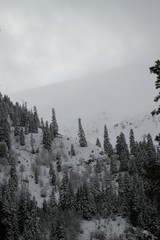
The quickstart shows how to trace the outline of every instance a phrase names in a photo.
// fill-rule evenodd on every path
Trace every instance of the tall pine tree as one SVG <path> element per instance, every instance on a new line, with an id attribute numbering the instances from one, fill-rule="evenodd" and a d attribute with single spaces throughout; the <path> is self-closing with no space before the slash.
<path id="1" fill-rule="evenodd" d="M 111 144 L 110 141 L 107 128 L 105 124 L 104 129 L 104 151 L 107 155 L 108 153 L 109 158 L 113 153 L 113 149 Z"/>
<path id="2" fill-rule="evenodd" d="M 84 131 L 81 123 L 81 119 L 79 117 L 78 122 L 79 130 L 78 131 L 79 141 L 80 147 L 87 147 L 87 141 L 86 140 Z"/>

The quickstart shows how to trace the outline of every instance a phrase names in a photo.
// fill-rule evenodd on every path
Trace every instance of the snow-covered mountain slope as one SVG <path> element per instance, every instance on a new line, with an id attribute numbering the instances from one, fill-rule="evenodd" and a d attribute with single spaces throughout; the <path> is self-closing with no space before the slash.
<path id="1" fill-rule="evenodd" d="M 138 238 L 135 238 L 138 232 L 137 229 L 130 225 L 126 218 L 124 218 L 120 216 L 115 216 L 106 219 L 102 219 L 90 221 L 82 221 L 81 226 L 83 230 L 81 234 L 79 235 L 78 240 L 90 240 L 88 239 L 96 240 L 100 239 L 111 240 L 119 239 L 128 240 L 126 239 L 133 240 Z M 141 231 L 141 232 L 143 239 L 150 239 L 155 240 L 154 236 L 150 233 L 148 231 L 144 230 L 145 231 Z"/>
<path id="2" fill-rule="evenodd" d="M 88 146 L 83 148 L 79 146 L 78 141 L 64 136 L 61 136 L 53 141 L 51 151 L 45 150 L 42 145 L 42 131 L 40 128 L 38 134 L 32 134 L 33 138 L 33 143 L 36 154 L 32 154 L 31 139 L 31 134 L 25 135 L 25 146 L 20 146 L 20 143 L 16 141 L 16 139 L 14 136 L 14 128 L 12 128 L 12 150 L 13 154 L 17 160 L 17 168 L 19 183 L 19 187 L 23 182 L 27 185 L 32 196 L 35 196 L 37 202 L 40 207 L 44 200 L 44 198 L 48 199 L 51 192 L 52 187 L 50 183 L 49 171 L 49 167 L 50 163 L 52 163 L 56 172 L 57 178 L 57 184 L 59 185 L 61 181 L 62 177 L 62 173 L 66 171 L 76 175 L 74 186 L 79 186 L 81 184 L 80 177 L 94 173 L 94 167 L 96 163 L 96 160 L 105 162 L 109 172 L 110 166 L 109 158 L 107 163 L 107 156 L 104 154 L 102 149 L 95 145 L 91 144 L 88 141 Z M 8 164 L 3 162 L 3 164 L 0 163 L 0 182 L 5 181 L 9 175 L 9 171 Z M 61 172 L 57 172 L 57 155 L 61 159 L 62 167 L 61 165 L 62 170 Z M 70 156 L 69 152 L 72 144 L 74 145 L 75 152 L 76 156 Z M 35 167 L 38 173 L 38 184 L 35 183 Z"/>
<path id="3" fill-rule="evenodd" d="M 94 237 L 94 233 L 100 236 L 100 234 L 106 237 L 104 238 L 107 239 L 113 239 L 117 238 L 120 239 L 120 237 L 124 239 L 126 239 L 124 235 L 125 230 L 129 227 L 129 224 L 127 224 L 126 219 L 125 219 L 121 217 L 116 217 L 118 218 L 110 219 L 103 219 L 92 221 L 83 221 L 82 224 L 83 233 L 79 236 L 78 240 L 89 240 L 91 235 L 93 235 L 93 239 L 96 239 L 96 237 Z M 103 239 L 102 237 L 101 239 Z"/>
<path id="4" fill-rule="evenodd" d="M 21 103 L 26 101 L 29 107 L 35 105 L 38 107 L 39 115 L 44 117 L 44 119 L 51 120 L 51 110 L 54 106 L 57 115 L 57 119 L 61 133 L 70 136 L 77 137 L 77 121 L 78 117 L 82 117 L 82 123 L 86 132 L 87 138 L 90 142 L 95 143 L 97 137 L 101 138 L 103 134 L 103 130 L 104 124 L 107 124 L 108 128 L 111 132 L 111 138 L 115 143 L 115 137 L 118 132 L 117 127 L 115 130 L 114 125 L 129 116 L 133 116 L 132 124 L 138 127 L 138 138 L 143 135 L 143 131 L 147 132 L 153 130 L 157 126 L 152 119 L 148 120 L 145 115 L 150 113 L 155 107 L 153 100 L 156 93 L 154 86 L 154 76 L 150 75 L 149 68 L 155 61 L 151 57 L 151 60 L 141 59 L 124 66 L 102 73 L 98 75 L 81 79 L 68 81 L 50 85 L 35 89 L 12 94 L 10 94 L 11 98 L 12 99 Z M 134 117 L 138 113 L 144 113 L 140 118 Z M 137 122 L 142 120 L 143 124 L 137 126 Z M 126 125 L 127 129 L 133 126 Z M 118 128 L 121 131 L 125 129 Z"/>
<path id="5" fill-rule="evenodd" d="M 86 130 L 86 137 L 93 143 L 95 143 L 97 136 L 100 140 L 102 144 L 103 142 L 103 138 L 104 124 L 106 124 L 107 125 L 110 139 L 113 145 L 115 145 L 116 141 L 116 137 L 121 133 L 119 132 L 124 132 L 124 133 L 126 137 L 126 140 L 129 144 L 129 135 L 130 129 L 133 129 L 135 135 L 135 139 L 138 141 L 143 141 L 144 137 L 145 139 L 147 135 L 150 132 L 154 140 L 156 135 L 160 132 L 160 115 L 152 117 L 151 114 L 138 114 L 131 117 L 128 117 L 121 121 L 116 122 L 109 118 L 105 112 L 103 112 L 96 118 L 89 123 L 86 121 L 87 124 L 85 124 Z M 66 131 L 67 134 L 69 134 L 69 131 Z M 156 141 L 155 144 L 157 144 Z"/>

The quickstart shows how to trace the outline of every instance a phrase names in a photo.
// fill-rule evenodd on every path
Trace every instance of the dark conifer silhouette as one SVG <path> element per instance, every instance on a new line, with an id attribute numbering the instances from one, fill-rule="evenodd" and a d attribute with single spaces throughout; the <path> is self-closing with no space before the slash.
<path id="1" fill-rule="evenodd" d="M 78 122 L 78 126 L 79 128 L 78 132 L 79 140 L 80 147 L 86 147 L 87 145 L 87 141 L 86 140 L 84 131 L 81 123 L 81 119 L 79 117 Z"/>

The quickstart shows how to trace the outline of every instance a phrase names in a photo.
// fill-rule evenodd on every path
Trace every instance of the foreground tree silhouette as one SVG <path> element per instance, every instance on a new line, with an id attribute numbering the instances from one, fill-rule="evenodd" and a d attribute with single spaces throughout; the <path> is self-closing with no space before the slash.
<path id="1" fill-rule="evenodd" d="M 158 89 L 160 88 L 160 60 L 156 60 L 158 61 L 155 61 L 155 65 L 151 67 L 150 68 L 150 73 L 152 73 L 158 76 L 157 77 L 157 78 L 155 82 L 155 88 Z M 152 116 L 157 115 L 160 113 L 160 107 L 159 105 L 158 109 L 155 109 L 151 112 Z M 160 91 L 159 93 L 154 99 L 155 103 L 156 102 L 160 99 Z M 160 146 L 160 134 L 158 135 L 157 135 L 155 140 L 158 141 L 158 142 Z"/>

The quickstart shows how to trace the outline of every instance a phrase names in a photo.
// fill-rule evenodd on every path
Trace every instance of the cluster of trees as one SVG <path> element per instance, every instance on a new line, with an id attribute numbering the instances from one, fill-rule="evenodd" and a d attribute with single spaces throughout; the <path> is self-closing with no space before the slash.
<path id="1" fill-rule="evenodd" d="M 8 152 L 11 147 L 11 139 L 10 135 L 11 131 L 11 127 L 14 127 L 14 134 L 17 140 L 18 141 L 19 141 L 22 146 L 25 145 L 25 134 L 32 133 L 38 133 L 39 121 L 37 110 L 35 106 L 33 109 L 33 112 L 32 110 L 28 110 L 27 105 L 26 103 L 21 106 L 21 105 L 16 102 L 16 104 L 13 104 L 13 103 L 7 95 L 2 96 L 2 94 L 0 94 L 0 157 L 8 157 Z"/>
<path id="2" fill-rule="evenodd" d="M 132 129 L 130 132 L 130 146 L 127 145 L 124 134 L 122 132 L 117 138 L 117 142 L 115 152 L 114 150 L 110 156 L 111 164 L 111 171 L 104 174 L 102 170 L 101 162 L 97 162 L 96 166 L 99 170 L 91 174 L 88 179 L 83 179 L 82 184 L 76 188 L 74 187 L 70 178 L 67 173 L 64 174 L 59 192 L 60 196 L 58 204 L 61 208 L 62 212 L 69 211 L 76 212 L 82 219 L 90 220 L 96 217 L 106 218 L 112 215 L 119 214 L 128 218 L 133 226 L 150 231 L 154 234 L 158 236 L 160 221 L 159 217 L 160 213 L 160 201 L 159 203 L 160 196 L 159 194 L 160 190 L 160 181 L 157 167 L 160 162 L 159 150 L 156 149 L 150 134 L 141 142 L 137 142 L 134 137 L 134 133 Z M 116 189 L 113 179 L 118 182 L 118 188 Z"/>
<path id="3" fill-rule="evenodd" d="M 47 120 L 45 124 L 44 123 L 42 118 L 41 121 L 41 127 L 43 131 L 43 138 L 42 142 L 45 149 L 49 150 L 51 149 L 51 145 L 54 138 L 58 137 L 59 133 L 58 130 L 58 126 L 56 118 L 56 114 L 54 108 L 52 110 L 52 120 L 50 124 L 49 124 Z"/>
<path id="4" fill-rule="evenodd" d="M 19 180 L 17 174 L 15 161 L 12 157 L 10 160 L 10 170 L 9 177 L 8 181 L 0 184 L 0 239 L 3 240 L 21 240 L 35 240 L 46 240 L 51 239 L 57 240 L 64 239 L 69 240 L 71 239 L 76 240 L 79 229 L 80 228 L 78 216 L 72 207 L 72 188 L 73 187 L 69 186 L 70 190 L 68 190 L 68 178 L 67 174 L 63 177 L 61 185 L 59 191 L 60 196 L 58 202 L 55 196 L 55 183 L 56 177 L 52 164 L 50 167 L 50 173 L 52 189 L 48 201 L 44 200 L 42 208 L 38 207 L 35 197 L 31 198 L 29 191 L 28 184 L 26 181 L 22 181 L 20 185 L 20 189 L 18 188 Z M 66 198 L 67 193 L 71 194 Z"/>

